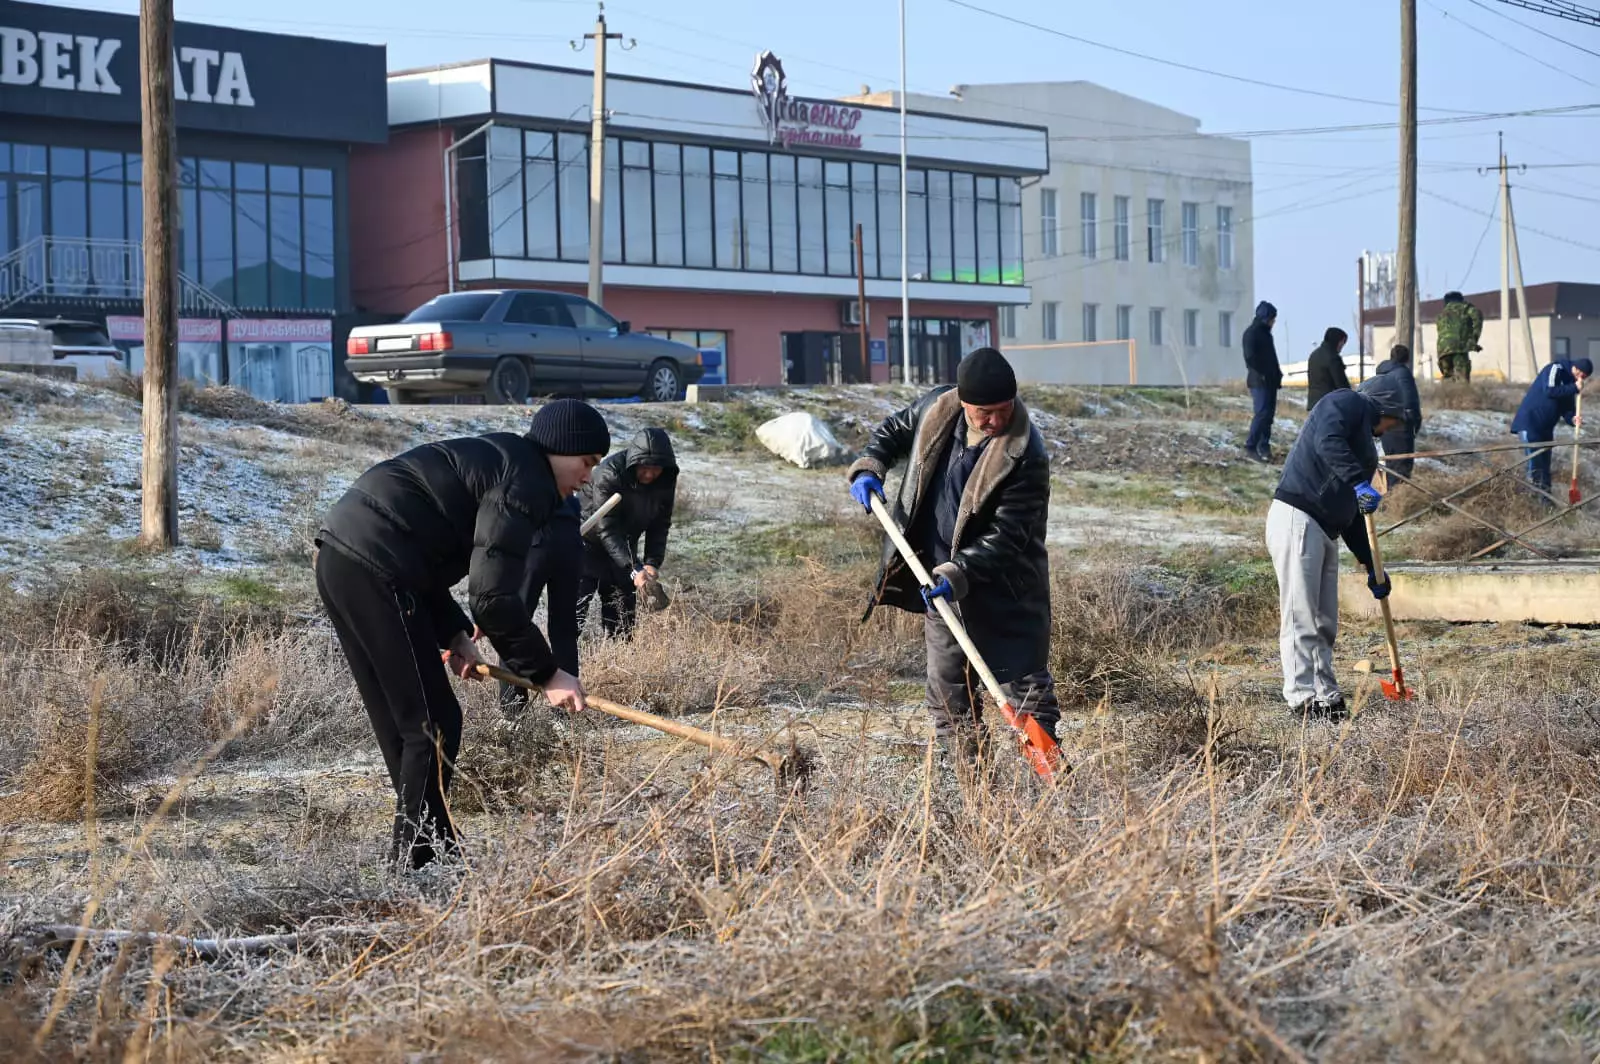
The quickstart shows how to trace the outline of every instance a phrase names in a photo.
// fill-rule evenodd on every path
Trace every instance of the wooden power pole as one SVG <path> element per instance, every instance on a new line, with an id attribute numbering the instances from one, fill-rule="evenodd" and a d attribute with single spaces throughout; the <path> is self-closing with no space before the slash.
<path id="1" fill-rule="evenodd" d="M 871 382 L 869 346 L 869 323 L 866 296 L 864 264 L 864 244 L 863 223 L 856 223 L 854 237 L 858 290 L 857 299 L 860 346 L 860 362 L 858 371 L 862 382 Z"/>
<path id="2" fill-rule="evenodd" d="M 1416 0 L 1401 0 L 1400 165 L 1400 182 L 1396 309 L 1396 342 L 1414 350 L 1414 328 L 1417 297 L 1416 264 L 1417 140 L 1417 77 Z"/>
<path id="3" fill-rule="evenodd" d="M 585 35 L 585 40 L 593 40 L 595 49 L 589 175 L 590 195 L 588 299 L 597 305 L 603 305 L 604 207 L 606 137 L 606 60 L 609 40 L 621 40 L 621 34 L 608 32 L 601 2 L 594 31 Z"/>
<path id="4" fill-rule="evenodd" d="M 173 65 L 173 0 L 141 0 L 140 30 L 144 295 L 144 328 L 141 540 L 146 546 L 164 548 L 178 544 L 177 423 L 177 355 L 178 321 L 177 276 L 175 267 L 177 198 Z"/>

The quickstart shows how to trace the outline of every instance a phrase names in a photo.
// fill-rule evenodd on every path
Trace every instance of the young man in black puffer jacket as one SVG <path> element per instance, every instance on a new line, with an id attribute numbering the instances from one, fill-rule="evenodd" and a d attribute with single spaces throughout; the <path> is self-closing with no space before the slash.
<path id="1" fill-rule="evenodd" d="M 539 409 L 527 434 L 497 433 L 424 445 L 373 467 L 360 476 L 327 516 L 317 538 L 317 585 L 373 726 L 397 799 L 391 856 L 397 864 L 418 868 L 453 850 L 457 834 L 445 806 L 461 736 L 462 714 L 440 657 L 444 650 L 451 672 L 470 679 L 481 661 L 473 643 L 474 625 L 450 592 L 466 576 L 473 617 L 508 669 L 541 684 L 551 702 L 576 712 L 585 709 L 584 690 L 575 676 L 560 666 L 532 620 L 526 597 L 530 547 L 610 447 L 609 432 L 599 412 L 577 400 L 562 400 Z"/>
<path id="2" fill-rule="evenodd" d="M 678 468 L 670 438 L 664 429 L 650 427 L 637 434 L 626 449 L 603 460 L 581 498 L 584 519 L 593 516 L 614 493 L 622 496 L 620 503 L 603 516 L 585 539 L 585 564 L 578 594 L 577 618 L 580 629 L 593 599 L 600 597 L 603 630 L 608 637 L 630 638 L 634 627 L 638 591 L 651 589 L 658 579 L 665 556 L 675 504 Z M 638 551 L 642 536 L 643 554 Z"/>

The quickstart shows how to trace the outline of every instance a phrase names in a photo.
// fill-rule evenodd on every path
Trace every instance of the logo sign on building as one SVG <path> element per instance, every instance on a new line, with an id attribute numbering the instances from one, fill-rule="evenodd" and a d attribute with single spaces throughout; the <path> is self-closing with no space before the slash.
<path id="1" fill-rule="evenodd" d="M 770 142 L 784 147 L 801 146 L 858 149 L 862 147 L 862 137 L 858 131 L 862 118 L 862 109 L 820 101 L 811 101 L 789 96 L 781 60 L 768 50 L 759 54 L 752 74 L 752 87 Z"/>
<path id="2" fill-rule="evenodd" d="M 387 138 L 386 56 L 383 47 L 256 32 L 182 22 L 174 27 L 173 70 L 179 128 L 253 135 L 350 142 L 381 142 Z M 0 3 L 0 116 L 29 115 L 50 120 L 77 120 L 137 124 L 140 118 L 139 21 L 135 16 L 6 0 Z"/>
<path id="3" fill-rule="evenodd" d="M 219 343 L 222 338 L 222 322 L 218 319 L 179 318 L 179 343 Z M 108 336 L 115 341 L 129 341 L 143 344 L 145 337 L 145 321 L 143 317 L 110 315 L 106 319 Z"/>
<path id="4" fill-rule="evenodd" d="M 233 319 L 226 324 L 229 343 L 318 343 L 327 344 L 332 342 L 332 321 L 327 319 Z"/>

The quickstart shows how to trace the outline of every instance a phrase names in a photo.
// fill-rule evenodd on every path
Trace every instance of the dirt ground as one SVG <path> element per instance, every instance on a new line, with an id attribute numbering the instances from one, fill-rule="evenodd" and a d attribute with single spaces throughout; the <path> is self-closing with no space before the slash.
<path id="1" fill-rule="evenodd" d="M 1515 625 L 1402 624 L 1399 632 L 1418 701 L 1385 703 L 1359 661 L 1385 668 L 1381 625 L 1347 617 L 1336 664 L 1358 713 L 1342 726 L 1290 719 L 1278 693 L 1276 589 L 1260 536 L 1277 471 L 1241 458 L 1249 398 L 1228 390 L 1050 389 L 1030 397 L 1052 452 L 1053 648 L 1070 774 L 1052 786 L 1031 778 L 999 733 L 992 777 L 960 775 L 931 758 L 922 703 L 920 621 L 881 613 L 860 624 L 879 544 L 834 470 L 799 471 L 760 450 L 753 429 L 784 410 L 811 409 L 852 448 L 911 391 L 849 388 L 740 395 L 721 405 L 607 405 L 618 441 L 647 424 L 671 430 L 685 471 L 665 575 L 675 601 L 625 646 L 586 638 L 583 679 L 597 693 L 742 740 L 816 756 L 810 788 L 789 793 L 762 766 L 713 758 L 679 741 L 593 713 L 573 720 L 538 705 L 508 720 L 482 685 L 459 685 L 468 720 L 451 803 L 468 839 L 464 865 L 444 875 L 394 876 L 382 862 L 392 799 L 369 730 L 309 584 L 309 539 L 324 508 L 369 463 L 421 440 L 523 427 L 528 412 L 493 407 L 276 408 L 214 391 L 185 398 L 181 549 L 157 556 L 136 549 L 138 406 L 118 393 L 0 374 L 0 683 L 0 1040 L 11 1059 L 359 1061 L 573 1060 L 1590 1061 L 1600 1056 L 1600 705 L 1595 631 Z M 201 938 L 290 935 L 253 949 L 134 939 L 71 951 L 51 927 L 76 926 Z M 1504 410 L 1441 409 L 1429 446 L 1506 439 Z M 1393 537 L 1396 558 L 1459 545 L 1448 515 L 1427 514 Z M 1465 484 L 1471 460 L 1419 464 L 1423 484 Z M 1594 533 L 1574 520 L 1541 542 L 1563 551 Z M 1286 400 L 1276 446 L 1285 450 L 1304 410 Z M 1477 503 L 1508 521 L 1516 501 L 1485 494 Z"/>

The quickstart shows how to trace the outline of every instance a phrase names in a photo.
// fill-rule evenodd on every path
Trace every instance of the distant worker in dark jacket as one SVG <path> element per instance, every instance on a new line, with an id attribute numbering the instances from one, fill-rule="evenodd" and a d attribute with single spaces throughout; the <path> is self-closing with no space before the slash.
<path id="1" fill-rule="evenodd" d="M 883 480 L 896 465 L 906 469 L 890 512 L 937 584 L 924 590 L 887 537 L 871 606 L 887 605 L 925 616 L 927 706 L 943 753 L 961 763 L 977 759 L 983 749 L 978 681 L 956 639 L 932 604 L 940 596 L 955 604 L 976 648 L 1016 709 L 1053 736 L 1060 715 L 1054 681 L 1049 669 L 1051 609 L 1045 536 L 1050 488 L 1049 462 L 1043 439 L 1019 398 L 1013 369 L 997 349 L 978 348 L 959 364 L 957 387 L 940 387 L 877 425 L 859 459 L 848 469 L 852 497 L 866 508 L 874 496 L 883 500 Z"/>
<path id="2" fill-rule="evenodd" d="M 665 556 L 674 511 L 679 470 L 669 435 L 661 428 L 648 428 L 636 435 L 627 448 L 602 461 L 581 499 L 585 519 L 597 512 L 614 493 L 622 496 L 620 503 L 601 518 L 585 539 L 585 562 L 576 616 L 580 629 L 593 599 L 599 595 L 603 630 L 608 637 L 630 638 L 635 625 L 638 591 L 648 591 L 657 581 Z M 642 536 L 644 553 L 639 553 Z"/>
<path id="3" fill-rule="evenodd" d="M 1391 581 L 1377 582 L 1362 514 L 1376 511 L 1382 496 L 1369 482 L 1379 466 L 1375 438 L 1405 422 L 1404 396 L 1395 377 L 1380 374 L 1363 383 L 1359 389 L 1332 392 L 1314 407 L 1287 459 L 1267 517 L 1266 538 L 1280 588 L 1280 650 L 1284 682 L 1283 695 L 1293 713 L 1338 719 L 1348 713 L 1333 670 L 1332 656 L 1338 628 L 1338 553 L 1335 539 L 1342 538 L 1356 560 L 1368 570 L 1368 585 L 1376 599 L 1388 596 Z"/>
<path id="4" fill-rule="evenodd" d="M 1322 343 L 1310 354 L 1307 366 L 1307 410 L 1311 410 L 1322 397 L 1333 391 L 1351 387 L 1341 352 L 1348 339 L 1347 333 L 1340 328 L 1330 327 L 1325 332 Z"/>
<path id="5" fill-rule="evenodd" d="M 546 629 L 552 654 L 559 668 L 575 677 L 580 677 L 577 611 L 580 582 L 584 561 L 584 548 L 580 533 L 581 509 L 579 496 L 568 497 L 546 526 L 536 534 L 529 548 L 523 600 L 535 614 L 541 598 L 547 596 Z M 499 686 L 502 711 L 509 717 L 517 716 L 528 705 L 528 692 L 525 688 L 500 681 Z"/>
<path id="6" fill-rule="evenodd" d="M 1256 308 L 1253 321 L 1244 331 L 1241 343 L 1247 371 L 1247 384 L 1253 400 L 1253 416 L 1245 447 L 1248 457 L 1261 462 L 1270 462 L 1272 458 L 1270 440 L 1276 409 L 1277 394 L 1283 378 L 1271 332 L 1278 312 L 1271 302 L 1262 301 Z"/>
<path id="7" fill-rule="evenodd" d="M 470 679 L 481 660 L 473 641 L 474 625 L 450 592 L 466 576 L 472 615 L 507 669 L 540 684 L 551 702 L 577 712 L 586 708 L 583 686 L 553 655 L 524 597 L 530 548 L 609 448 L 609 430 L 598 411 L 576 400 L 561 400 L 539 409 L 527 434 L 496 433 L 423 445 L 366 470 L 329 512 L 317 537 L 316 577 L 318 588 L 368 714 L 397 796 L 392 855 L 397 864 L 421 867 L 455 848 L 456 832 L 445 807 L 462 730 L 462 714 L 440 656 L 445 650 L 450 671 Z"/>
<path id="8" fill-rule="evenodd" d="M 1592 361 L 1585 357 L 1574 360 L 1555 360 L 1543 368 L 1529 387 L 1511 424 L 1511 430 L 1526 444 L 1528 480 L 1536 489 L 1548 493 L 1551 488 L 1552 451 L 1547 447 L 1535 446 L 1553 441 L 1557 423 L 1564 422 L 1576 430 L 1581 428 L 1581 420 L 1576 411 L 1577 397 L 1593 369 Z"/>
<path id="9" fill-rule="evenodd" d="M 1471 353 L 1481 351 L 1480 340 L 1483 322 L 1482 312 L 1457 290 L 1445 293 L 1443 304 L 1436 320 L 1437 347 L 1441 377 L 1446 380 L 1458 380 L 1470 384 L 1471 368 Z"/>
<path id="10" fill-rule="evenodd" d="M 1412 370 L 1412 352 L 1408 346 L 1396 345 L 1391 348 L 1390 357 L 1377 366 L 1376 375 L 1392 375 L 1400 385 L 1404 398 L 1406 413 L 1405 424 L 1387 432 L 1380 438 L 1385 456 L 1412 453 L 1415 449 L 1417 435 L 1420 431 L 1423 420 L 1420 405 L 1420 398 Z M 1398 460 L 1385 458 L 1385 467 L 1408 479 L 1412 474 L 1415 459 L 1403 458 Z"/>

